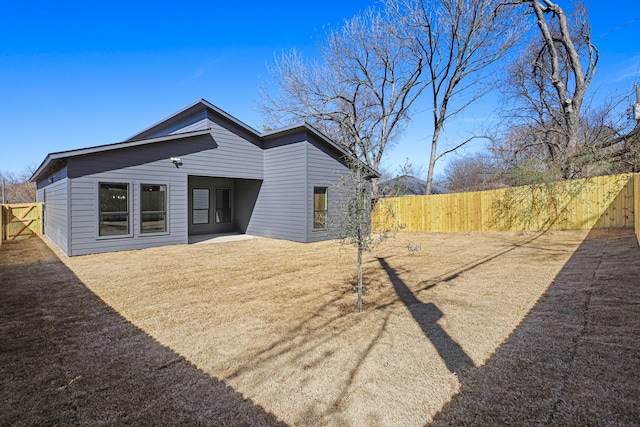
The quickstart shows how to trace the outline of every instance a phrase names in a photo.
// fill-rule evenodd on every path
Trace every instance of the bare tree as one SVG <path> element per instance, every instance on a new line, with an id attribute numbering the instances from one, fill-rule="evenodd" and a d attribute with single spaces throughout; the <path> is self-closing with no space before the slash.
<path id="1" fill-rule="evenodd" d="M 28 165 L 20 173 L 0 172 L 0 203 L 12 204 L 13 203 L 26 203 L 35 202 L 36 198 L 36 187 L 34 183 L 30 183 L 29 179 L 35 170 L 34 166 Z"/>
<path id="2" fill-rule="evenodd" d="M 446 155 L 458 149 L 474 138 L 469 138 L 442 152 L 438 151 L 439 140 L 447 121 L 487 93 L 493 86 L 494 80 L 486 71 L 503 58 L 518 41 L 520 22 L 516 13 L 509 8 L 502 7 L 499 0 L 443 0 L 439 1 L 417 0 L 387 0 L 386 5 L 404 21 L 403 30 L 415 55 L 424 59 L 427 76 L 425 80 L 430 90 L 433 127 L 427 176 L 426 194 L 430 194 L 436 161 Z"/>
<path id="3" fill-rule="evenodd" d="M 444 174 L 444 183 L 449 191 L 456 192 L 479 191 L 504 187 L 506 186 L 502 179 L 501 170 L 493 156 L 481 153 L 471 157 L 457 157 L 448 161 Z"/>
<path id="4" fill-rule="evenodd" d="M 273 90 L 261 88 L 262 111 L 271 124 L 284 125 L 302 121 L 308 122 L 342 145 L 372 169 L 378 170 L 384 152 L 409 121 L 409 110 L 426 85 L 422 82 L 423 58 L 413 54 L 399 33 L 397 18 L 369 8 L 364 12 L 345 22 L 340 29 L 330 32 L 319 48 L 322 61 L 307 60 L 296 50 L 283 53 L 270 69 Z M 374 179 L 374 192 L 377 187 Z"/>
<path id="5" fill-rule="evenodd" d="M 563 8 L 549 0 L 517 0 L 510 4 L 528 6 L 526 14 L 534 15 L 539 34 L 510 67 L 507 95 L 516 101 L 517 107 L 511 112 L 516 119 L 527 123 L 531 132 L 527 134 L 527 144 L 531 147 L 538 145 L 550 161 L 562 166 L 562 178 L 572 178 L 580 175 L 580 168 L 574 164 L 576 159 L 584 156 L 583 148 L 595 140 L 588 134 L 596 128 L 585 123 L 583 107 L 587 90 L 595 72 L 599 56 L 598 51 L 592 43 L 586 8 L 581 3 L 577 3 L 572 14 L 568 16 Z"/>
<path id="6" fill-rule="evenodd" d="M 583 113 L 579 123 L 579 145 L 570 156 L 565 157 L 563 132 L 551 123 L 532 120 L 526 121 L 522 118 L 506 127 L 504 135 L 494 139 L 488 148 L 499 167 L 496 171 L 501 182 L 508 185 L 524 185 L 555 182 L 567 178 L 566 173 L 570 167 L 572 171 L 572 178 L 586 178 L 591 176 L 640 171 L 640 138 L 640 128 L 628 130 L 622 106 L 627 105 L 628 98 L 622 98 L 617 100 L 604 102 L 596 107 L 583 108 Z"/>

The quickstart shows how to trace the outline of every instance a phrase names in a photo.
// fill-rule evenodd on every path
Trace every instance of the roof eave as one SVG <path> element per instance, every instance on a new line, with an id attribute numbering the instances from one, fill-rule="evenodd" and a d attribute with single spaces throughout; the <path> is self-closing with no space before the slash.
<path id="1" fill-rule="evenodd" d="M 347 161 L 354 156 L 341 146 L 336 143 L 329 138 L 320 131 L 311 125 L 305 122 L 304 126 L 307 129 L 317 137 L 321 139 L 325 142 L 339 151 Z M 382 175 L 379 172 L 370 167 L 360 160 L 358 158 L 358 161 L 363 168 L 371 175 L 366 178 L 378 178 Z"/>
<path id="2" fill-rule="evenodd" d="M 49 153 L 42 163 L 30 178 L 30 182 L 37 182 L 38 178 L 42 178 L 41 176 L 48 168 L 52 161 L 59 159 L 64 159 L 84 155 L 143 145 L 198 136 L 209 134 L 212 129 L 206 129 L 192 132 L 166 135 L 162 136 L 131 141 L 129 140 L 116 143 L 102 145 L 85 148 Z"/>
<path id="3" fill-rule="evenodd" d="M 135 138 L 169 121 L 173 118 L 183 113 L 200 105 L 212 110 L 217 114 L 228 120 L 256 137 L 260 137 L 262 135 L 255 129 L 226 112 L 203 98 L 174 113 L 126 139 L 125 141 L 135 140 Z"/>
<path id="4" fill-rule="evenodd" d="M 319 130 L 310 124 L 305 122 L 302 122 L 266 132 L 260 136 L 264 139 L 271 139 L 290 133 L 298 131 L 308 131 L 328 145 L 338 151 L 344 158 L 346 162 L 353 156 L 341 146 L 337 144 Z M 366 178 L 378 178 L 382 175 L 359 160 L 360 163 L 370 175 Z"/>

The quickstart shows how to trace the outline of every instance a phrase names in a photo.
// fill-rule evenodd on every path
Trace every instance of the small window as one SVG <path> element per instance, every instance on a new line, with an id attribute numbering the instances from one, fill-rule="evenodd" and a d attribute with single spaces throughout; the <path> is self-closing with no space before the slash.
<path id="1" fill-rule="evenodd" d="M 194 188 L 193 191 L 192 204 L 193 202 L 192 211 L 192 224 L 209 224 L 209 189 Z"/>
<path id="2" fill-rule="evenodd" d="M 327 216 L 327 208 L 328 204 L 327 195 L 327 187 L 314 187 L 314 229 L 326 228 Z"/>
<path id="3" fill-rule="evenodd" d="M 166 225 L 166 185 L 161 185 L 141 184 L 141 218 L 140 233 L 147 233 L 165 232 L 167 230 Z"/>
<path id="4" fill-rule="evenodd" d="M 129 234 L 129 184 L 123 183 L 99 183 L 99 236 L 125 235 Z"/>
<path id="5" fill-rule="evenodd" d="M 231 223 L 231 191 L 228 189 L 216 189 L 216 223 Z"/>

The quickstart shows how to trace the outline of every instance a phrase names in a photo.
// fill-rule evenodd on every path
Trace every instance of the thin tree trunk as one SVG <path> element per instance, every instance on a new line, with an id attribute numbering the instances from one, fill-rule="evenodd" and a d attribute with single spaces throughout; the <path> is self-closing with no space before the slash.
<path id="1" fill-rule="evenodd" d="M 425 195 L 430 195 L 432 191 L 432 184 L 434 172 L 435 165 L 437 158 L 437 146 L 440 128 L 440 126 L 436 126 L 436 128 L 432 140 L 430 157 L 426 182 Z"/>
<path id="2" fill-rule="evenodd" d="M 362 249 L 358 247 L 357 260 L 358 279 L 357 290 L 357 311 L 359 314 L 362 310 L 362 298 L 363 294 L 362 275 Z"/>

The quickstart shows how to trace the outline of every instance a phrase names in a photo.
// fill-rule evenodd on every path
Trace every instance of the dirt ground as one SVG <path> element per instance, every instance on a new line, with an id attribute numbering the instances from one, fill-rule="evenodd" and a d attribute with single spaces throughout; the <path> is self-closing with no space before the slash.
<path id="1" fill-rule="evenodd" d="M 0 246 L 0 335 L 3 343 L 0 352 L 0 424 L 259 425 L 421 425 L 433 421 L 446 425 L 532 422 L 556 424 L 632 424 L 640 415 L 638 404 L 640 357 L 637 341 L 640 297 L 636 283 L 640 267 L 640 251 L 629 233 L 617 232 L 585 236 L 585 232 L 554 232 L 541 235 L 514 233 L 428 234 L 403 233 L 366 257 L 365 313 L 354 314 L 355 253 L 332 242 L 305 244 L 263 239 L 205 245 L 177 246 L 118 253 L 59 259 L 37 238 Z"/>

